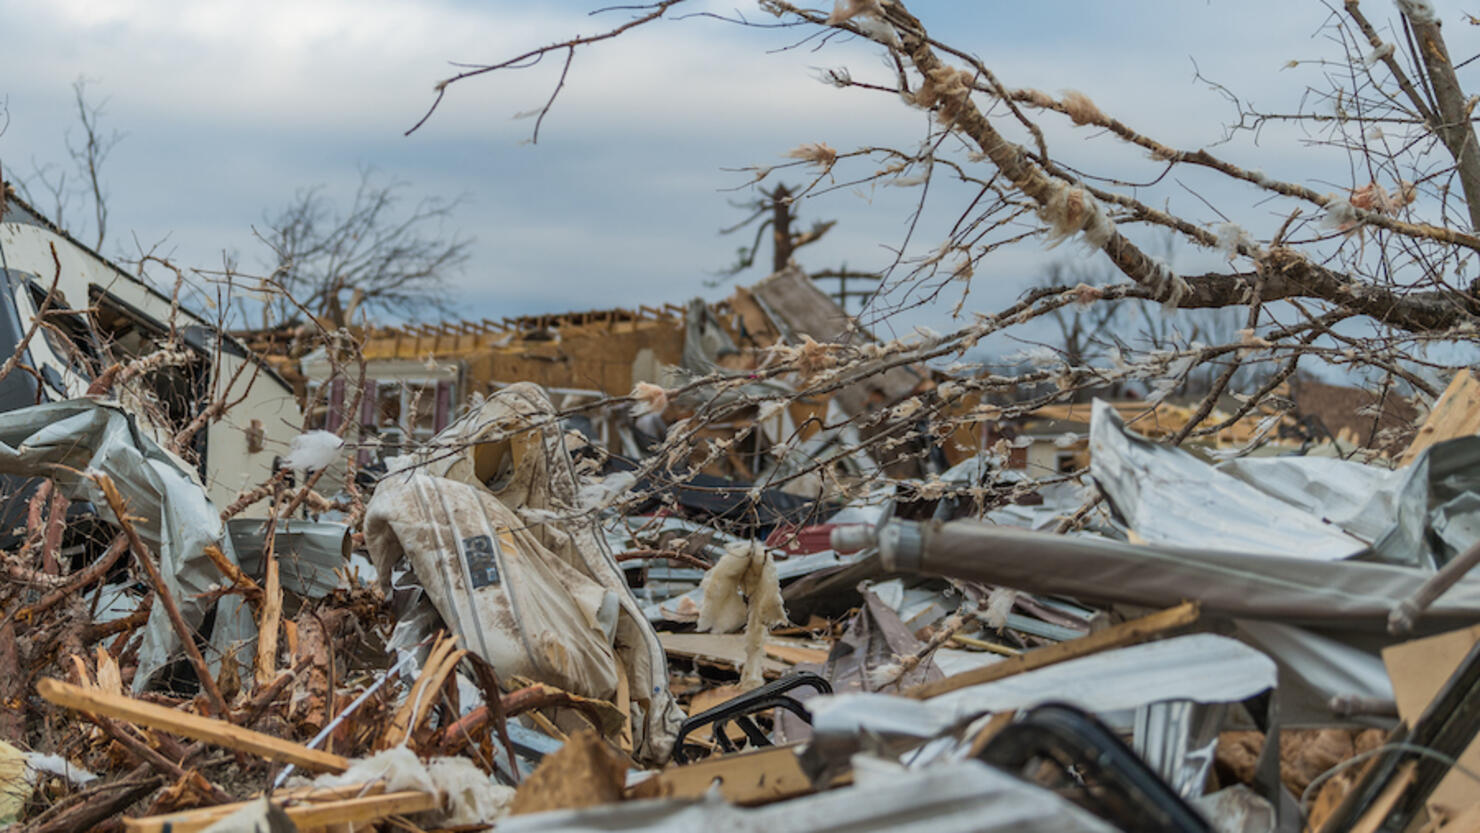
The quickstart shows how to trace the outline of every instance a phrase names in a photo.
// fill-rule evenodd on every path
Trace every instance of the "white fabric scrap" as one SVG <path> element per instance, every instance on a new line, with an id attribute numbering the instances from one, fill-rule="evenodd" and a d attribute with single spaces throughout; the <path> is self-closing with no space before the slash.
<path id="1" fill-rule="evenodd" d="M 999 631 L 1006 626 L 1008 617 L 1012 610 L 1017 598 L 1017 592 L 1010 588 L 996 587 L 990 593 L 985 611 L 980 618 L 988 627 Z"/>
<path id="2" fill-rule="evenodd" d="M 85 785 L 97 780 L 98 776 L 85 769 L 71 763 L 59 755 L 31 752 L 26 754 L 26 766 L 31 773 L 38 773 L 42 772 L 59 776 L 79 786 Z"/>

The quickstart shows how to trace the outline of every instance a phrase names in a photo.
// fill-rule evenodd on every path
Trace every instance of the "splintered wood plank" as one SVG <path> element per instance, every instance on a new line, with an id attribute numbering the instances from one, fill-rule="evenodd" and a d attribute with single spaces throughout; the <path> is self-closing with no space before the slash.
<path id="1" fill-rule="evenodd" d="M 275 555 L 269 554 L 265 570 L 264 595 L 259 624 L 255 673 L 256 684 L 260 687 L 268 686 L 276 677 L 276 661 L 283 600 L 278 561 Z"/>
<path id="2" fill-rule="evenodd" d="M 690 716 L 698 715 L 747 692 L 738 685 L 727 685 L 704 690 L 694 695 L 689 702 L 688 712 Z M 726 724 L 725 734 L 732 741 L 740 742 L 746 739 L 744 732 L 734 720 Z M 711 732 L 707 735 L 700 733 L 701 739 L 709 739 L 713 734 L 714 727 L 712 723 L 708 728 Z"/>
<path id="3" fill-rule="evenodd" d="M 1376 833 L 1397 805 L 1399 801 L 1415 779 L 1417 762 L 1409 760 L 1401 765 L 1396 776 L 1392 778 L 1379 796 L 1351 829 L 1349 833 Z"/>
<path id="4" fill-rule="evenodd" d="M 84 688 L 49 678 L 42 678 L 36 685 L 37 692 L 48 702 L 74 710 L 117 719 L 240 751 L 252 753 L 273 761 L 292 764 L 313 772 L 343 772 L 351 764 L 347 758 L 237 726 L 227 722 L 122 696 Z"/>
<path id="5" fill-rule="evenodd" d="M 285 812 L 300 831 L 331 825 L 344 825 L 375 821 L 384 818 L 435 809 L 441 802 L 437 794 L 420 791 L 402 791 L 391 793 L 300 804 L 283 808 Z M 195 833 L 243 807 L 245 803 L 206 808 L 210 812 L 188 811 L 182 813 L 123 820 L 126 833 Z"/>
<path id="6" fill-rule="evenodd" d="M 700 714 L 745 693 L 745 690 L 738 685 L 726 685 L 707 689 L 696 694 L 690 699 L 688 711 L 691 716 Z"/>
<path id="7" fill-rule="evenodd" d="M 1383 648 L 1382 657 L 1393 687 L 1400 719 L 1412 725 L 1453 675 L 1476 642 L 1480 640 L 1480 625 L 1466 628 Z M 1476 783 L 1462 772 L 1450 771 L 1436 786 L 1428 799 L 1428 804 L 1451 814 L 1455 813 L 1477 802 Z M 1460 765 L 1472 771 L 1480 769 L 1480 737 L 1468 745 L 1458 758 Z"/>
<path id="8" fill-rule="evenodd" d="M 630 756 L 634 750 L 634 742 L 631 725 L 631 693 L 630 682 L 624 662 L 617 662 L 616 667 L 618 679 L 618 686 L 614 704 L 617 710 L 626 718 L 623 722 L 621 731 L 616 738 L 617 744 L 622 751 Z"/>
<path id="9" fill-rule="evenodd" d="M 669 655 L 736 669 L 741 669 L 745 660 L 744 634 L 677 633 L 659 632 L 659 641 Z M 766 657 L 762 662 L 763 674 L 768 677 L 778 676 L 786 672 L 789 665 Z"/>
<path id="10" fill-rule="evenodd" d="M 1108 650 L 1124 647 L 1145 641 L 1191 624 L 1197 620 L 1200 611 L 1197 602 L 1188 602 L 1138 619 L 1127 621 L 1078 638 L 1038 648 L 983 667 L 971 669 L 945 678 L 913 687 L 905 692 L 906 696 L 925 699 L 970 686 L 986 683 Z"/>
<path id="11" fill-rule="evenodd" d="M 402 791 L 382 795 L 300 805 L 285 809 L 300 831 L 328 825 L 353 824 L 373 821 L 393 816 L 426 811 L 440 807 L 440 797 L 434 793 L 419 791 Z"/>
<path id="12" fill-rule="evenodd" d="M 815 792 L 816 788 L 801 768 L 797 758 L 800 745 L 792 744 L 712 757 L 685 766 L 671 766 L 628 790 L 628 798 L 699 798 L 706 794 L 717 781 L 725 800 L 742 805 L 764 804 Z M 849 772 L 836 777 L 829 786 L 838 786 L 851 783 L 853 773 Z"/>
<path id="13" fill-rule="evenodd" d="M 260 799 L 260 795 L 246 801 L 197 808 L 153 816 L 123 819 L 124 829 L 130 832 L 157 833 L 167 828 L 177 833 L 200 830 Z M 319 802 L 360 798 L 367 796 L 384 794 L 383 783 L 363 783 L 341 787 L 315 787 L 311 786 L 280 789 L 273 791 L 272 798 L 280 803 Z"/>
<path id="14" fill-rule="evenodd" d="M 520 783 L 508 808 L 510 817 L 553 810 L 578 809 L 612 804 L 622 800 L 629 760 L 614 750 L 594 730 L 584 730 L 574 734 L 557 750 L 544 758 L 536 769 Z"/>
<path id="15" fill-rule="evenodd" d="M 821 664 L 826 662 L 829 651 L 800 644 L 776 642 L 767 642 L 764 646 L 765 655 L 793 665 L 805 663 L 814 664 Z"/>

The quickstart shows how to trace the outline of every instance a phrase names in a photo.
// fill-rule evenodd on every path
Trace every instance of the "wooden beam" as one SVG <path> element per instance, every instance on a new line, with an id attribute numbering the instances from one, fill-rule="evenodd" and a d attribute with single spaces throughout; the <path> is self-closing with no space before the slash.
<path id="1" fill-rule="evenodd" d="M 1396 776 L 1390 781 L 1378 797 L 1350 830 L 1350 833 L 1376 833 L 1394 810 L 1403 795 L 1415 780 L 1417 761 L 1411 760 L 1401 765 Z"/>
<path id="2" fill-rule="evenodd" d="M 1480 382 L 1470 370 L 1464 368 L 1455 375 L 1417 432 L 1414 438 L 1399 460 L 1400 465 L 1408 465 L 1425 449 L 1437 442 L 1458 437 L 1480 433 L 1480 393 Z"/>
<path id="3" fill-rule="evenodd" d="M 455 650 L 456 636 L 437 641 L 406 699 L 391 720 L 379 744 L 379 749 L 387 749 L 401 744 L 407 739 L 437 700 L 437 694 L 448 675 L 468 652 Z"/>
<path id="4" fill-rule="evenodd" d="M 374 821 L 392 816 L 426 811 L 440 806 L 440 798 L 436 794 L 420 791 L 398 792 L 284 806 L 284 811 L 300 830 L 305 830 L 332 825 L 344 825 Z M 194 833 L 252 802 L 244 802 L 171 814 L 123 820 L 126 833 Z"/>
<path id="5" fill-rule="evenodd" d="M 1124 622 L 1085 636 L 1040 648 L 982 667 L 969 670 L 906 690 L 904 695 L 920 699 L 926 699 L 970 686 L 979 685 L 1107 650 L 1133 645 L 1194 623 L 1201 613 L 1197 602 L 1186 603 L 1137 619 Z"/>
<path id="6" fill-rule="evenodd" d="M 277 677 L 276 662 L 283 601 L 278 560 L 270 545 L 267 549 L 267 561 L 264 580 L 265 586 L 260 618 L 256 656 L 255 679 L 259 687 L 269 686 Z"/>
<path id="7" fill-rule="evenodd" d="M 241 570 L 239 566 L 229 561 L 219 547 L 212 545 L 207 545 L 203 548 L 204 552 L 224 577 L 243 590 L 245 596 L 252 602 L 260 601 L 261 587 Z"/>
<path id="8" fill-rule="evenodd" d="M 36 690 L 48 702 L 74 710 L 118 719 L 236 750 L 250 753 L 278 762 L 290 763 L 313 772 L 343 772 L 351 764 L 347 758 L 237 726 L 227 722 L 127 697 L 90 690 L 49 678 L 37 681 Z"/>
<path id="9" fill-rule="evenodd" d="M 335 824 L 353 824 L 372 821 L 388 817 L 432 810 L 440 806 L 440 797 L 433 793 L 418 791 L 402 791 L 383 795 L 312 804 L 301 805 L 287 809 L 287 814 L 301 830 L 305 830 Z"/>
<path id="10" fill-rule="evenodd" d="M 663 798 L 699 798 L 705 795 L 717 781 L 725 800 L 742 805 L 764 804 L 816 792 L 816 787 L 803 771 L 797 758 L 801 744 L 790 744 L 713 757 L 689 765 L 669 767 L 628 790 L 628 799 Z M 834 779 L 829 786 L 839 786 L 852 782 L 852 772 L 847 772 Z"/>

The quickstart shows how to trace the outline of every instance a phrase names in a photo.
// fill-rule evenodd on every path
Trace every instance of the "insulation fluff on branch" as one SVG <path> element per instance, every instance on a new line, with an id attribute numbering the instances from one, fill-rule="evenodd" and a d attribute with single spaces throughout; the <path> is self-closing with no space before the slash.
<path id="1" fill-rule="evenodd" d="M 1071 185 L 1059 179 L 1051 179 L 1049 195 L 1040 211 L 1040 216 L 1049 227 L 1046 240 L 1050 249 L 1082 232 L 1086 245 L 1095 248 L 1103 247 L 1114 234 L 1115 224 L 1106 215 L 1098 200 L 1084 188 Z"/>

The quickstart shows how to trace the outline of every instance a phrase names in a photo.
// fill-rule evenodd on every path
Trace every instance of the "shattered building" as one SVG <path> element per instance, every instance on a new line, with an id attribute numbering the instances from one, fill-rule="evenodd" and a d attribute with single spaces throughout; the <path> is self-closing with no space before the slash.
<path id="1" fill-rule="evenodd" d="M 1194 415 L 1178 405 L 1100 402 L 1029 409 L 1011 420 L 930 369 L 908 363 L 804 397 L 807 372 L 826 372 L 831 347 L 870 338 L 797 270 L 785 270 L 720 302 L 341 333 L 285 329 L 234 340 L 60 233 L 16 200 L 0 222 L 6 325 L 18 358 L 0 378 L 0 474 L 36 483 L 18 502 L 0 595 L 0 822 L 23 832 L 349 830 L 686 831 L 723 825 L 788 830 L 1225 831 L 1471 830 L 1480 811 L 1480 580 L 1467 573 L 1480 559 L 1480 382 L 1461 372 L 1407 442 L 1363 460 L 1305 454 L 1295 441 L 1264 457 L 1235 454 L 1295 418 L 1283 412 L 1216 416 L 1223 427 L 1195 451 L 1166 444 Z M 711 456 L 670 461 L 661 439 L 727 396 L 735 411 L 701 428 Z M 84 505 L 98 546 L 63 547 Z M 829 472 L 788 491 L 766 487 L 808 467 Z M 916 415 L 930 397 L 943 431 Z"/>
<path id="2" fill-rule="evenodd" d="M 669 387 L 718 370 L 747 374 L 767 360 L 768 350 L 779 343 L 800 344 L 804 336 L 823 343 L 867 337 L 850 317 L 798 270 L 780 272 L 717 303 L 579 312 L 445 324 L 365 329 L 361 334 L 365 395 L 359 396 L 357 370 L 325 346 L 293 356 L 294 333 L 285 331 L 242 333 L 245 342 L 278 356 L 277 365 L 298 382 L 312 426 L 334 430 L 346 420 L 352 425 L 347 440 L 358 447 L 358 464 L 369 467 L 426 440 L 449 425 L 467 403 L 519 381 L 539 383 L 563 411 L 626 395 L 641 382 Z M 934 384 L 929 370 L 905 366 L 824 397 L 794 400 L 749 432 L 750 421 L 707 425 L 715 436 L 743 432 L 747 438 L 707 473 L 751 481 L 786 463 L 768 452 L 780 442 L 826 444 L 834 440 L 819 436 L 821 423 L 893 404 Z M 569 425 L 607 453 L 639 459 L 661 429 L 651 420 L 645 431 L 625 408 L 599 407 L 568 418 Z M 906 476 L 922 475 L 913 454 L 885 463 Z M 679 400 L 667 411 L 665 425 L 690 414 L 694 403 Z M 947 465 L 960 461 L 965 453 L 953 442 Z M 848 464 L 855 473 L 874 464 L 860 460 Z"/>
<path id="3" fill-rule="evenodd" d="M 113 392 L 152 439 L 165 445 L 231 386 L 234 402 L 229 411 L 207 421 L 185 450 L 192 458 L 211 498 L 225 506 L 242 490 L 269 477 L 301 425 L 301 411 L 290 384 L 238 341 L 219 337 L 216 324 L 179 305 L 175 299 L 122 269 L 60 230 L 13 193 L 4 199 L 0 227 L 0 269 L 5 281 L 0 320 L 8 350 L 27 371 L 11 373 L 0 383 L 0 410 L 80 397 L 92 390 Z M 176 352 L 158 359 L 134 381 L 112 390 L 109 369 L 158 351 L 165 346 Z"/>

